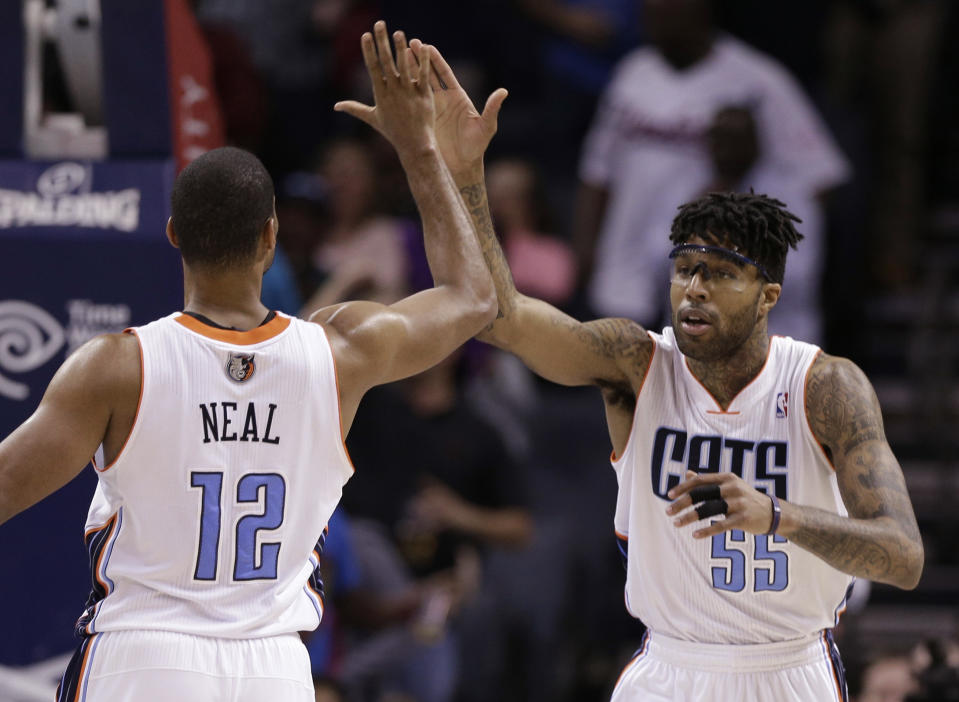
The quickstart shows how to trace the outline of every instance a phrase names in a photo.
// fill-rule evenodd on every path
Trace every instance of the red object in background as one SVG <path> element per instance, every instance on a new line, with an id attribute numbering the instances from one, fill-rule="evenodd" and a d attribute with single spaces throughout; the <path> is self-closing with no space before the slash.
<path id="1" fill-rule="evenodd" d="M 185 0 L 164 0 L 166 31 L 171 118 L 174 154 L 178 172 L 201 154 L 225 144 L 223 121 L 218 97 L 214 87 L 213 61 L 208 45 L 192 11 Z"/>

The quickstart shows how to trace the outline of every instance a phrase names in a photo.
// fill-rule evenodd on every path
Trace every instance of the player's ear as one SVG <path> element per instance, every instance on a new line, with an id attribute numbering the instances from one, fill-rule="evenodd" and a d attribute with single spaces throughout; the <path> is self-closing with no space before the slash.
<path id="1" fill-rule="evenodd" d="M 261 230 L 261 242 L 266 250 L 272 251 L 276 246 L 279 227 L 278 219 L 275 212 L 265 221 Z"/>
<path id="2" fill-rule="evenodd" d="M 178 239 L 173 226 L 172 217 L 169 217 L 166 226 L 166 237 L 173 247 L 179 249 L 179 244 Z"/>
<path id="3" fill-rule="evenodd" d="M 777 283 L 764 283 L 760 301 L 760 310 L 764 315 L 768 315 L 769 311 L 776 305 L 781 294 L 782 286 Z"/>

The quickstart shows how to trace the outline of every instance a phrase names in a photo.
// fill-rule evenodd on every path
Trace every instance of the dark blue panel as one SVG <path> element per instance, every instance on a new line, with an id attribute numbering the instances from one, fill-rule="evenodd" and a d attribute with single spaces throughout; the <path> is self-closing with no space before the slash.
<path id="1" fill-rule="evenodd" d="M 35 352 L 29 367 L 11 367 L 8 356 L 0 355 L 0 439 L 7 435 L 33 412 L 50 378 L 71 349 L 91 336 L 149 322 L 182 307 L 182 272 L 178 253 L 163 236 L 173 172 L 171 162 L 99 163 L 92 166 L 93 182 L 79 185 L 71 175 L 85 172 L 85 166 L 48 177 L 43 186 L 47 199 L 58 199 L 57 189 L 79 195 L 139 189 L 138 227 L 129 232 L 116 228 L 42 226 L 0 229 L 0 347 L 13 356 Z M 83 611 L 91 583 L 83 537 L 84 520 L 97 478 L 88 466 L 78 478 L 47 499 L 0 527 L 0 548 L 4 577 L 0 579 L 0 601 L 15 604 L 6 608 L 4 636 L 0 637 L 0 664 L 25 664 L 69 651 L 77 645 L 71 634 L 76 619 Z M 37 176 L 48 171 L 49 164 L 2 162 L 0 166 L 0 203 L 20 193 L 38 193 Z"/>
<path id="2" fill-rule="evenodd" d="M 146 157 L 167 157 L 173 153 L 164 6 L 163 0 L 101 0 L 105 123 L 108 129 L 109 149 L 111 158 Z"/>
<path id="3" fill-rule="evenodd" d="M 0 107 L 0 157 L 13 158 L 22 157 L 23 111 L 24 37 L 22 14 L 22 2 L 0 2 Z"/>
<path id="4" fill-rule="evenodd" d="M 19 229 L 33 238 L 50 236 L 58 239 L 74 237 L 86 238 L 97 232 L 149 238 L 163 238 L 174 174 L 174 163 L 169 160 L 149 161 L 113 161 L 102 163 L 79 161 L 45 162 L 0 161 L 0 237 Z"/>

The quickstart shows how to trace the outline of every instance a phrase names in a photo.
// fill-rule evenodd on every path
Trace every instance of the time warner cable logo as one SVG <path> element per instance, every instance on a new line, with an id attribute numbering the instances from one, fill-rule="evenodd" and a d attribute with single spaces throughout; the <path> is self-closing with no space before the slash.
<path id="1" fill-rule="evenodd" d="M 30 396 L 32 388 L 25 382 L 17 382 L 12 376 L 26 374 L 41 368 L 63 349 L 67 356 L 92 338 L 104 334 L 119 332 L 130 326 L 132 310 L 126 303 L 100 303 L 83 299 L 71 299 L 64 301 L 69 320 L 65 327 L 46 310 L 32 303 L 22 300 L 0 300 L 0 397 L 22 402 Z"/>
<path id="2" fill-rule="evenodd" d="M 92 192 L 92 166 L 74 162 L 63 162 L 55 165 L 43 172 L 38 179 L 36 193 L 0 188 L 0 229 L 39 226 L 64 226 L 90 228 L 113 229 L 129 232 L 137 229 L 139 221 L 140 189 L 132 188 L 115 191 Z"/>
<path id="3" fill-rule="evenodd" d="M 61 349 L 66 339 L 65 331 L 57 320 L 42 308 L 27 302 L 18 300 L 0 301 L 0 396 L 15 400 L 25 400 L 30 394 L 29 386 L 6 377 L 10 373 L 22 374 L 43 366 Z"/>

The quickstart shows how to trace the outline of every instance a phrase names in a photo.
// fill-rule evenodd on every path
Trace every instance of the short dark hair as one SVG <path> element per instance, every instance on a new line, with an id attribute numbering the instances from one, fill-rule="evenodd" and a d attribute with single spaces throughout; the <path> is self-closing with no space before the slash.
<path id="1" fill-rule="evenodd" d="M 257 240 L 267 219 L 274 214 L 274 191 L 272 179 L 260 160 L 251 153 L 234 147 L 223 147 L 208 152 L 198 157 L 181 172 L 174 182 L 171 199 L 172 221 L 183 259 L 188 263 L 213 268 L 227 268 L 249 263 L 254 256 Z"/>
<path id="2" fill-rule="evenodd" d="M 784 203 L 767 195 L 751 193 L 713 192 L 680 207 L 671 227 L 670 242 L 679 245 L 697 236 L 720 245 L 734 245 L 739 252 L 754 259 L 764 267 L 774 282 L 781 284 L 784 280 L 786 256 L 790 247 L 794 249 L 803 237 L 795 228 L 793 223 L 801 223 L 800 219 L 788 211 Z"/>

